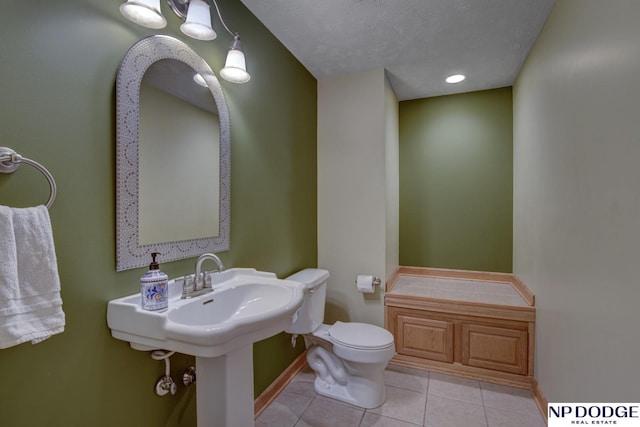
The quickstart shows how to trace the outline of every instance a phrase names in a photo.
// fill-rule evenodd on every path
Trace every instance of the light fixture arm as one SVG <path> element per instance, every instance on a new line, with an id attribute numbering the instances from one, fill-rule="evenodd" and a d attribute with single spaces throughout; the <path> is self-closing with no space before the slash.
<path id="1" fill-rule="evenodd" d="M 220 10 L 216 1 L 217 0 L 205 0 L 205 1 L 213 3 L 221 23 L 227 32 L 234 38 L 237 33 L 232 32 L 227 26 L 222 17 Z"/>

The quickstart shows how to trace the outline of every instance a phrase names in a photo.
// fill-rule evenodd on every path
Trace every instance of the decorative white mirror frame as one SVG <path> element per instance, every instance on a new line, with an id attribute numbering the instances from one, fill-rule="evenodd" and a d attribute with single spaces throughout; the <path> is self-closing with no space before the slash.
<path id="1" fill-rule="evenodd" d="M 117 119 L 116 140 L 116 270 L 120 271 L 149 265 L 151 252 L 161 252 L 159 260 L 163 262 L 199 256 L 203 253 L 226 251 L 230 249 L 230 124 L 228 108 L 224 94 L 218 80 L 209 65 L 186 44 L 172 37 L 160 35 L 154 35 L 140 40 L 131 47 L 122 60 L 118 73 L 116 85 L 116 115 Z M 206 82 L 216 103 L 220 124 L 219 146 L 220 151 L 219 204 L 219 232 L 217 237 L 211 237 L 144 245 L 139 244 L 138 216 L 139 210 L 138 190 L 139 140 L 139 119 L 140 87 L 144 74 L 153 63 L 162 59 L 175 59 L 188 65 L 201 75 Z"/>

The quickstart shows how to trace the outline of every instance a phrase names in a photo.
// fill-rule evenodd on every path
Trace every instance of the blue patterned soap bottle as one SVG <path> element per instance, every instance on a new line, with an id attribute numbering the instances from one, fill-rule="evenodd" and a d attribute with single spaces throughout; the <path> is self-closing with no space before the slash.
<path id="1" fill-rule="evenodd" d="M 141 277 L 141 305 L 144 310 L 154 311 L 166 309 L 168 306 L 168 277 L 166 274 L 159 270 L 159 265 L 156 261 L 156 257 L 160 253 L 154 252 L 151 254 L 152 258 L 152 262 L 149 267 L 149 271 Z"/>

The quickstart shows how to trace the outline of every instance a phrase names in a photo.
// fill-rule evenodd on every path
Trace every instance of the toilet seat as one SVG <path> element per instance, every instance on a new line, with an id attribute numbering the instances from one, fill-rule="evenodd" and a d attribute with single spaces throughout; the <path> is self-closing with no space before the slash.
<path id="1" fill-rule="evenodd" d="M 328 328 L 328 333 L 332 342 L 339 345 L 353 349 L 364 350 L 382 350 L 393 346 L 394 338 L 390 332 L 378 326 L 368 324 L 353 322 L 342 322 L 338 321 Z"/>

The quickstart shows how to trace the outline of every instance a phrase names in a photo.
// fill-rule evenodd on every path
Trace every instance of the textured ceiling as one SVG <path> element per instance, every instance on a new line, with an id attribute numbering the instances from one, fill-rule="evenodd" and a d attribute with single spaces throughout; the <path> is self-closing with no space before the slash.
<path id="1" fill-rule="evenodd" d="M 502 87 L 512 85 L 524 61 L 552 8 L 555 0 L 241 0 L 245 5 L 292 53 L 316 78 L 320 79 L 381 68 L 385 68 L 398 99 L 405 100 Z M 446 76 L 458 73 L 467 75 L 467 79 L 459 84 L 451 85 L 444 82 Z"/>

